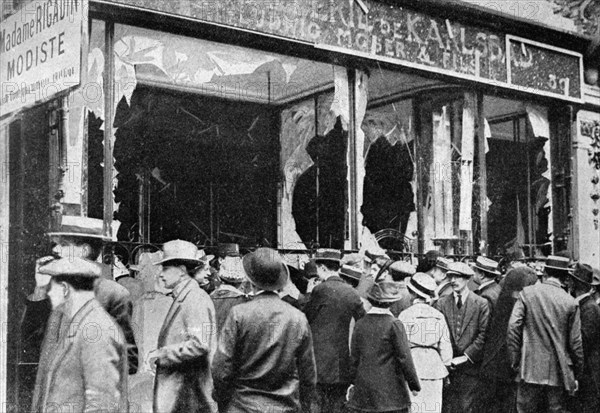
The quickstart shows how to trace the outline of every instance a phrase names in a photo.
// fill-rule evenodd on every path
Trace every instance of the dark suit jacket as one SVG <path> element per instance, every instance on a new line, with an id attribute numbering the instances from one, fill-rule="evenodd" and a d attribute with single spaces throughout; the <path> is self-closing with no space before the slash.
<path id="1" fill-rule="evenodd" d="M 408 387 L 412 390 L 421 390 L 420 384 L 412 358 L 410 346 L 402 322 L 391 315 L 379 314 L 368 314 L 358 321 L 353 332 L 351 358 L 351 381 L 354 386 L 354 391 L 349 401 L 349 407 L 354 409 L 377 412 L 400 411 L 410 407 L 410 397 L 408 393 Z"/>
<path id="2" fill-rule="evenodd" d="M 91 299 L 69 321 L 65 334 L 61 338 L 54 354 L 46 360 L 49 364 L 39 370 L 47 372 L 37 384 L 34 410 L 42 412 L 55 411 L 57 407 L 74 413 L 103 412 L 129 412 L 127 396 L 127 363 L 126 344 L 121 331 L 115 322 L 95 299 Z"/>
<path id="3" fill-rule="evenodd" d="M 488 301 L 490 312 L 490 317 L 492 316 L 497 302 L 502 288 L 499 284 L 494 281 L 494 282 L 483 287 L 477 290 L 475 293 L 484 298 Z"/>
<path id="4" fill-rule="evenodd" d="M 317 367 L 318 383 L 329 384 L 348 384 L 350 380 L 349 370 L 350 358 L 349 350 L 350 322 L 353 317 L 356 321 L 366 314 L 360 297 L 356 291 L 339 277 L 331 277 L 314 288 L 309 301 L 306 305 L 304 310 L 312 331 L 315 357 Z"/>
<path id="5" fill-rule="evenodd" d="M 575 389 L 575 377 L 579 377 L 583 364 L 583 351 L 581 333 L 580 311 L 575 299 L 565 292 L 558 281 L 549 278 L 543 282 L 524 288 L 514 306 L 508 326 L 507 345 L 513 368 L 519 371 L 518 379 L 533 384 L 564 387 L 568 392 Z"/>
<path id="6" fill-rule="evenodd" d="M 255 297 L 252 301 L 235 306 L 230 311 L 219 339 L 219 343 L 213 369 L 220 410 L 221 413 L 242 412 L 297 412 L 302 404 L 307 411 L 316 382 L 316 372 L 311 333 L 306 318 L 303 313 L 281 300 L 276 293 L 264 292 Z"/>
<path id="7" fill-rule="evenodd" d="M 485 334 L 489 318 L 489 309 L 487 300 L 478 296 L 471 291 L 467 296 L 460 310 L 457 308 L 453 294 L 442 297 L 438 300 L 435 306 L 445 316 L 450 333 L 452 344 L 454 357 L 465 355 L 472 361 L 461 367 L 460 371 L 470 375 L 474 375 L 478 374 L 479 365 L 483 357 L 483 348 L 485 340 Z"/>
<path id="8" fill-rule="evenodd" d="M 589 294 L 579 301 L 580 311 L 582 340 L 584 356 L 584 366 L 582 375 L 579 377 L 580 393 L 586 393 L 595 397 L 600 397 L 600 308 Z"/>
<path id="9" fill-rule="evenodd" d="M 231 308 L 239 304 L 249 301 L 251 299 L 241 291 L 236 288 L 223 283 L 209 295 L 212 300 L 215 308 L 216 316 L 217 330 L 220 335 L 220 333 Z"/>
<path id="10" fill-rule="evenodd" d="M 214 306 L 208 294 L 199 287 L 196 281 L 188 277 L 174 288 L 173 292 L 174 300 L 164 321 L 158 339 L 158 349 L 157 370 L 154 389 L 154 413 L 177 413 L 181 412 L 200 413 L 213 413 L 217 411 L 216 404 L 212 397 L 213 383 L 211 372 L 212 358 L 216 349 L 216 322 Z"/>

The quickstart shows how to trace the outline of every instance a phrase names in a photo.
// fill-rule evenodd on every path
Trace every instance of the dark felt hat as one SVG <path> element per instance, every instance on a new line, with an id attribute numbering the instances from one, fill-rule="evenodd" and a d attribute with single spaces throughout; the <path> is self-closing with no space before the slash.
<path id="1" fill-rule="evenodd" d="M 568 274 L 575 279 L 583 283 L 588 285 L 592 285 L 594 278 L 594 272 L 591 266 L 587 264 L 580 263 L 578 262 L 575 267 L 574 271 L 572 273 Z"/>
<path id="2" fill-rule="evenodd" d="M 267 291 L 274 291 L 282 289 L 288 281 L 289 277 L 289 271 L 278 252 L 270 248 L 258 248 L 257 250 L 244 256 L 242 261 L 244 270 L 250 281 L 258 288 Z"/>
<path id="3" fill-rule="evenodd" d="M 218 250 L 219 256 L 224 257 L 238 257 L 240 256 L 239 245 L 235 243 L 223 243 L 218 245 Z"/>

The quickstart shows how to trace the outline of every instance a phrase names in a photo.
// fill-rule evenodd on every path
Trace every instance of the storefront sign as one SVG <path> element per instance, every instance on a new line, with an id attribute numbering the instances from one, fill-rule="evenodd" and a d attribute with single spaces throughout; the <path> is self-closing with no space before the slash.
<path id="1" fill-rule="evenodd" d="M 204 21 L 277 36 L 313 44 L 317 47 L 457 77 L 577 102 L 582 100 L 582 58 L 580 54 L 521 39 L 481 27 L 476 27 L 457 21 L 430 16 L 421 12 L 378 2 L 368 2 L 368 13 L 354 0 L 274 0 L 265 2 L 256 0 L 191 1 L 149 0 L 108 0 L 114 2 L 194 18 Z M 525 56 L 509 52 L 512 48 L 525 51 Z"/>
<path id="2" fill-rule="evenodd" d="M 22 108 L 50 98 L 60 92 L 80 84 L 82 35 L 83 22 L 87 22 L 87 0 L 50 0 L 34 1 L 25 4 L 21 10 L 0 23 L 0 117 Z"/>
<path id="3" fill-rule="evenodd" d="M 537 93 L 580 101 L 583 95 L 582 90 L 583 65 L 582 55 L 570 51 L 552 47 L 524 39 L 508 36 L 507 42 L 509 53 L 509 83 L 514 86 L 525 88 Z"/>

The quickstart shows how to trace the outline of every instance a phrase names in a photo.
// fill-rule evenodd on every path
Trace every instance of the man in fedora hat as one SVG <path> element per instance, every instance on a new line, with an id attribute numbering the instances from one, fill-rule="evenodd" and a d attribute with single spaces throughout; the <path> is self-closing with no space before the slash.
<path id="1" fill-rule="evenodd" d="M 478 286 L 475 293 L 488 301 L 490 312 L 490 318 L 491 318 L 501 290 L 500 285 L 495 281 L 501 274 L 498 268 L 498 263 L 491 259 L 480 256 L 477 257 L 473 267 L 474 273 L 475 273 L 473 279 Z"/>
<path id="2" fill-rule="evenodd" d="M 287 267 L 277 252 L 269 248 L 261 248 L 243 257 L 243 268 L 255 291 L 253 300 L 237 305 L 230 310 L 221 333 L 214 365 L 215 389 L 221 413 L 265 412 L 291 412 L 308 411 L 316 380 L 316 375 L 311 333 L 307 320 L 303 313 L 279 298 L 277 291 L 283 288 L 288 281 L 289 275 Z"/>
<path id="3" fill-rule="evenodd" d="M 337 413 L 342 411 L 345 400 L 346 389 L 350 383 L 349 363 L 350 359 L 349 342 L 351 319 L 358 320 L 364 316 L 365 310 L 358 292 L 342 280 L 339 274 L 341 262 L 341 251 L 331 249 L 321 249 L 316 252 L 314 259 L 317 265 L 319 277 L 323 281 L 315 287 L 304 310 L 312 331 L 317 369 L 317 401 L 314 407 L 316 412 L 329 413 Z"/>
<path id="4" fill-rule="evenodd" d="M 40 267 L 38 272 L 51 278 L 47 292 L 53 311 L 60 311 L 68 321 L 58 344 L 40 366 L 39 370 L 46 373 L 38 376 L 33 397 L 32 411 L 43 412 L 66 409 L 70 412 L 79 413 L 95 411 L 114 412 L 128 412 L 126 343 L 120 328 L 95 298 L 94 288 L 96 279 L 101 276 L 101 267 L 90 261 L 77 257 L 55 259 Z"/>
<path id="5" fill-rule="evenodd" d="M 584 356 L 583 373 L 578 377 L 579 389 L 574 397 L 570 401 L 570 411 L 586 413 L 600 412 L 600 349 L 598 345 L 600 341 L 600 307 L 594 302 L 591 292 L 594 275 L 592 267 L 586 264 L 577 263 L 575 269 L 567 283 L 571 294 L 575 297 L 580 309 L 582 343 Z"/>
<path id="6" fill-rule="evenodd" d="M 450 364 L 453 357 L 452 346 L 448 333 L 448 328 L 443 314 L 428 304 L 435 296 L 436 283 L 429 274 L 421 273 L 415 273 L 407 283 L 407 288 L 411 296 L 412 305 L 400 314 L 399 319 L 404 325 L 410 346 L 413 359 L 421 385 L 421 390 L 418 395 L 411 397 L 412 404 L 420 407 L 419 411 L 428 412 L 441 412 L 443 381 L 449 375 L 445 364 Z"/>
<path id="7" fill-rule="evenodd" d="M 478 412 L 476 401 L 479 383 L 478 374 L 480 365 L 483 355 L 483 349 L 489 316 L 489 308 L 486 300 L 471 292 L 468 287 L 468 283 L 474 273 L 470 266 L 462 262 L 452 262 L 447 273 L 453 289 L 453 294 L 441 297 L 434 306 L 444 315 L 448 326 L 453 347 L 453 358 L 450 363 L 450 385 L 444 389 L 443 400 L 444 410 L 453 413 L 461 413 Z"/>
<path id="8" fill-rule="evenodd" d="M 416 395 L 421 389 L 403 324 L 389 310 L 390 305 L 403 297 L 399 283 L 389 281 L 381 281 L 374 284 L 368 294 L 368 299 L 372 306 L 368 313 L 357 322 L 352 337 L 351 346 L 350 383 L 354 386 L 349 390 L 348 407 L 349 412 L 409 412 L 411 404 L 408 388 Z"/>
<path id="9" fill-rule="evenodd" d="M 152 351 L 148 356 L 150 364 L 155 363 L 156 367 L 153 408 L 155 413 L 176 413 L 180 412 L 201 413 L 213 413 L 218 410 L 212 396 L 213 386 L 211 371 L 212 360 L 216 347 L 216 328 L 215 309 L 210 298 L 191 277 L 200 263 L 197 247 L 192 243 L 181 240 L 174 240 L 163 244 L 163 259 L 155 263 L 162 266 L 160 277 L 166 288 L 172 290 L 173 302 L 164 321 L 158 338 L 157 349 Z"/>
<path id="10" fill-rule="evenodd" d="M 60 230 L 48 233 L 52 246 L 52 255 L 38 259 L 36 263 L 35 290 L 26 300 L 26 307 L 21 326 L 22 340 L 26 348 L 27 360 L 46 366 L 48 354 L 53 353 L 53 347 L 57 345 L 63 321 L 63 313 L 52 310 L 48 294 L 50 286 L 50 276 L 39 272 L 39 268 L 44 264 L 61 257 L 70 259 L 81 258 L 94 261 L 102 273 L 94 282 L 94 289 L 96 299 L 115 320 L 123 331 L 127 344 L 129 374 L 135 374 L 138 368 L 138 350 L 135 340 L 131 321 L 132 311 L 132 302 L 130 294 L 126 288 L 120 285 L 112 279 L 110 267 L 96 262 L 101 255 L 103 243 L 112 241 L 102 233 L 103 220 L 76 216 L 63 216 Z"/>
<path id="11" fill-rule="evenodd" d="M 584 361 L 581 333 L 580 311 L 575 299 L 562 289 L 561 280 L 566 280 L 570 272 L 568 257 L 549 256 L 545 264 L 543 282 L 523 288 L 514 306 L 509 322 L 507 338 L 508 353 L 514 370 L 518 372 L 517 410 L 521 413 L 538 412 L 543 405 L 547 406 L 548 411 L 557 412 L 565 411 L 567 394 L 574 394 L 579 386 L 575 378 L 580 376 Z"/>

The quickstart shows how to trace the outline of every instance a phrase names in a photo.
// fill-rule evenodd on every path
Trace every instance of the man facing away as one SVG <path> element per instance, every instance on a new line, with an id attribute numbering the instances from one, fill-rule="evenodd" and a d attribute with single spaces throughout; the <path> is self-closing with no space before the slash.
<path id="1" fill-rule="evenodd" d="M 49 288 L 47 292 L 53 311 L 60 311 L 68 321 L 57 345 L 42 362 L 39 370 L 47 374 L 39 375 L 34 392 L 34 405 L 32 410 L 41 413 L 64 410 L 74 413 L 102 412 L 125 413 L 129 411 L 127 396 L 127 366 L 126 343 L 120 328 L 95 298 L 93 281 L 101 275 L 101 269 L 96 263 L 80 258 L 61 258 L 50 262 L 40 268 L 40 273 L 50 277 Z"/>
<path id="2" fill-rule="evenodd" d="M 311 333 L 307 320 L 303 313 L 281 299 L 277 293 L 287 283 L 289 276 L 288 269 L 276 251 L 268 248 L 260 248 L 243 257 L 243 266 L 248 278 L 253 285 L 254 297 L 252 301 L 236 305 L 230 310 L 219 338 L 218 348 L 214 364 L 215 387 L 221 413 L 285 413 L 308 412 L 316 381 L 316 372 Z"/>
<path id="3" fill-rule="evenodd" d="M 580 308 L 582 342 L 584 355 L 584 364 L 583 371 L 579 379 L 579 388 L 575 396 L 570 401 L 570 412 L 587 413 L 600 412 L 600 308 L 594 301 L 591 294 L 591 285 L 593 281 L 593 268 L 586 264 L 578 263 L 567 282 L 570 292 L 575 298 Z"/>
<path id="4" fill-rule="evenodd" d="M 341 259 L 341 254 L 340 250 L 323 249 L 317 251 L 314 259 L 317 265 L 318 276 L 323 281 L 314 288 L 309 301 L 304 310 L 312 331 L 317 372 L 317 399 L 314 407 L 317 413 L 337 413 L 343 411 L 347 389 L 350 384 L 350 354 L 349 341 L 351 319 L 357 321 L 365 315 L 365 310 L 358 292 L 342 280 L 339 274 Z"/>
<path id="5" fill-rule="evenodd" d="M 492 317 L 494 309 L 499 297 L 501 289 L 500 285 L 495 281 L 501 274 L 498 270 L 498 263 L 495 261 L 485 257 L 477 257 L 477 258 L 473 267 L 475 274 L 473 278 L 478 287 L 475 293 L 480 296 L 486 299 L 488 302 L 490 310 L 490 318 Z"/>
<path id="6" fill-rule="evenodd" d="M 173 301 L 164 321 L 158 338 L 157 349 L 150 352 L 148 356 L 151 365 L 156 364 L 153 408 L 155 413 L 216 413 L 217 407 L 212 395 L 213 383 L 211 372 L 212 359 L 216 348 L 216 320 L 214 306 L 208 295 L 192 277 L 200 263 L 197 247 L 192 243 L 181 240 L 172 240 L 163 245 L 163 259 L 155 264 L 163 266 L 160 277 L 166 288 L 172 291 Z"/>
<path id="7" fill-rule="evenodd" d="M 569 259 L 564 257 L 549 256 L 545 265 L 543 281 L 523 289 L 513 309 L 509 322 L 507 341 L 508 351 L 513 368 L 518 371 L 517 409 L 519 413 L 532 413 L 540 411 L 541 406 L 547 406 L 549 412 L 564 412 L 568 393 L 574 394 L 578 387 L 577 379 L 583 367 L 583 351 L 581 333 L 580 311 L 575 299 L 563 290 L 561 283 L 569 274 Z"/>

